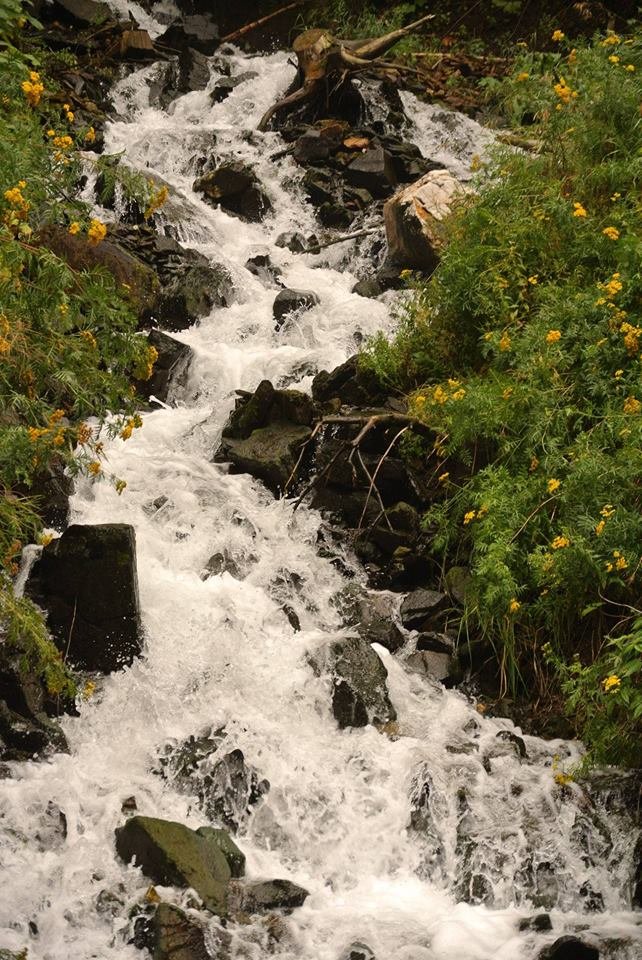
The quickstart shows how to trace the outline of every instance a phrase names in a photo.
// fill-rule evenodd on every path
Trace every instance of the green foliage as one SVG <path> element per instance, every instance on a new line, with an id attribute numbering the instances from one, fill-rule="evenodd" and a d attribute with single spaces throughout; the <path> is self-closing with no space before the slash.
<path id="1" fill-rule="evenodd" d="M 642 440 L 642 313 L 642 235 L 640 230 L 642 35 L 623 39 L 611 35 L 585 47 L 552 54 L 522 57 L 502 96 L 512 117 L 536 119 L 526 134 L 542 141 L 538 154 L 500 150 L 480 170 L 476 196 L 461 204 L 451 217 L 449 246 L 431 281 L 414 281 L 393 342 L 375 337 L 364 358 L 384 382 L 409 394 L 410 411 L 435 429 L 436 445 L 428 454 L 430 470 L 446 476 L 426 520 L 441 562 L 466 559 L 473 575 L 467 616 L 500 648 L 507 679 L 517 684 L 525 654 L 547 637 L 560 658 L 579 646 L 587 663 L 611 627 L 622 633 L 630 607 L 639 607 L 642 529 L 639 459 Z M 614 751 L 610 759 L 626 761 L 628 756 Z M 604 670 L 601 658 L 588 669 Z M 594 726 L 583 726 L 590 740 Z M 613 730 L 613 751 L 620 741 Z"/>
<path id="2" fill-rule="evenodd" d="M 16 573 L 23 544 L 37 539 L 41 526 L 35 492 L 40 479 L 54 469 L 101 477 L 102 442 L 99 437 L 106 417 L 111 414 L 107 430 L 127 438 L 141 421 L 134 413 L 133 375 L 149 375 L 154 357 L 136 328 L 136 320 L 122 290 L 105 270 L 77 271 L 40 242 L 48 229 L 67 231 L 84 244 L 98 245 L 107 230 L 76 197 L 81 167 L 78 150 L 95 133 L 77 123 L 72 110 L 61 102 L 52 79 L 45 74 L 46 55 L 40 61 L 17 48 L 23 15 L 21 4 L 0 0 L 0 209 L 0 623 L 14 643 L 25 642 L 24 665 L 44 677 L 52 692 L 65 691 L 66 675 L 35 606 L 13 597 L 11 579 Z M 125 483 L 113 477 L 119 492 Z M 97 418 L 91 427 L 85 420 Z"/>
<path id="3" fill-rule="evenodd" d="M 39 609 L 28 599 L 15 597 L 10 589 L 0 589 L 0 629 L 4 635 L 9 655 L 18 654 L 20 673 L 27 678 L 37 678 L 43 681 L 49 694 L 72 698 L 76 695 L 76 687 L 72 677 L 64 664 L 62 656 L 49 637 Z"/>

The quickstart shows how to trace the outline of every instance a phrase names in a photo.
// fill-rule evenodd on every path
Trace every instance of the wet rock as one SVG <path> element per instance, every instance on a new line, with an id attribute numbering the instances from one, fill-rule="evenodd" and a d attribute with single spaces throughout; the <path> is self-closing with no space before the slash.
<path id="1" fill-rule="evenodd" d="M 515 734 L 509 730 L 501 730 L 496 734 L 496 738 L 507 743 L 512 747 L 516 754 L 521 759 L 525 759 L 527 755 L 526 747 L 523 738 Z"/>
<path id="2" fill-rule="evenodd" d="M 247 260 L 244 266 L 251 273 L 259 278 L 268 286 L 274 285 L 278 280 L 282 272 L 279 267 L 275 266 L 272 262 L 269 254 L 260 254 L 252 257 Z"/>
<path id="3" fill-rule="evenodd" d="M 409 655 L 405 662 L 406 667 L 412 672 L 442 682 L 446 680 L 451 676 L 452 670 L 452 658 L 450 654 L 428 650 L 417 651 Z"/>
<path id="4" fill-rule="evenodd" d="M 153 330 L 147 335 L 148 342 L 158 353 L 150 379 L 134 381 L 139 395 L 148 400 L 154 397 L 164 403 L 170 401 L 174 391 L 186 384 L 192 357 L 192 351 L 189 346 L 178 341 L 159 330 Z"/>
<path id="5" fill-rule="evenodd" d="M 39 561 L 35 564 L 28 585 L 29 594 L 47 611 L 48 623 L 54 639 L 59 648 L 77 668 L 109 673 L 131 663 L 141 650 L 141 629 L 138 596 L 135 535 L 134 528 L 126 524 L 76 525 L 68 528 L 61 537 L 44 547 Z"/>
<path id="6" fill-rule="evenodd" d="M 336 202 L 338 185 L 333 174 L 329 171 L 322 168 L 316 168 L 312 167 L 307 170 L 303 180 L 303 185 L 307 194 L 314 205 L 320 206 L 326 203 L 333 204 Z"/>
<path id="7" fill-rule="evenodd" d="M 359 637 L 348 637 L 333 641 L 311 658 L 314 669 L 320 673 L 328 672 L 332 678 L 332 710 L 340 728 L 365 726 L 371 723 L 383 724 L 396 718 L 396 712 L 389 699 L 386 683 L 387 672 L 382 662 L 370 645 Z"/>
<path id="8" fill-rule="evenodd" d="M 642 908 L 642 837 L 636 843 L 634 858 L 634 870 L 633 883 L 632 902 L 635 907 Z"/>
<path id="9" fill-rule="evenodd" d="M 226 830 L 207 826 L 198 828 L 196 832 L 210 842 L 218 846 L 227 861 L 230 868 L 232 878 L 242 878 L 245 873 L 245 866 L 246 860 L 245 856 L 232 839 Z"/>
<path id="10" fill-rule="evenodd" d="M 278 247 L 289 249 L 292 253 L 301 253 L 306 251 L 311 244 L 302 233 L 296 232 L 286 232 L 279 235 L 275 242 Z"/>
<path id="11" fill-rule="evenodd" d="M 380 296 L 384 289 L 383 287 L 376 278 L 364 278 L 356 283 L 353 287 L 351 292 L 356 294 L 365 298 L 370 298 L 374 299 Z"/>
<path id="12" fill-rule="evenodd" d="M 335 602 L 343 617 L 345 625 L 355 627 L 361 638 L 370 644 L 377 643 L 394 653 L 404 645 L 405 637 L 392 618 L 391 606 L 376 593 L 364 592 L 350 585 L 337 597 Z"/>
<path id="13" fill-rule="evenodd" d="M 206 947 L 203 928 L 173 904 L 160 903 L 150 924 L 150 940 L 149 947 L 152 953 L 153 960 L 209 960 L 210 955 Z"/>
<path id="14" fill-rule="evenodd" d="M 401 621 L 404 627 L 409 630 L 428 630 L 435 626 L 443 623 L 443 614 L 450 604 L 448 596 L 433 590 L 423 589 L 417 589 L 406 596 L 401 604 L 400 613 Z"/>
<path id="15" fill-rule="evenodd" d="M 313 291 L 304 291 L 285 288 L 278 293 L 273 304 L 273 316 L 276 322 L 275 329 L 279 330 L 283 325 L 290 314 L 310 309 L 321 302 L 318 297 Z"/>
<path id="16" fill-rule="evenodd" d="M 232 77 L 223 77 L 216 81 L 211 94 L 211 100 L 215 103 L 221 102 L 229 96 L 237 86 L 248 80 L 256 78 L 259 75 L 253 71 L 247 71 Z"/>
<path id="17" fill-rule="evenodd" d="M 137 809 L 137 804 L 136 797 L 132 795 L 123 799 L 121 806 L 121 812 L 128 814 L 135 812 Z"/>
<path id="18" fill-rule="evenodd" d="M 335 228 L 345 228 L 349 227 L 355 218 L 355 213 L 346 207 L 343 202 L 326 201 L 320 205 L 318 212 L 319 221 L 326 227 Z"/>
<path id="19" fill-rule="evenodd" d="M 119 286 L 124 288 L 132 307 L 141 321 L 149 319 L 153 314 L 157 305 L 160 288 L 160 284 L 155 272 L 138 258 L 108 238 L 95 245 L 90 244 L 85 234 L 71 235 L 64 227 L 57 225 L 49 225 L 40 230 L 36 241 L 65 261 L 77 272 L 101 267 L 110 273 Z"/>
<path id="20" fill-rule="evenodd" d="M 544 949 L 538 956 L 538 960 L 599 960 L 600 951 L 597 948 L 573 936 L 562 936 L 549 946 Z"/>
<path id="21" fill-rule="evenodd" d="M 328 138 L 323 136 L 320 130 L 310 129 L 303 135 L 297 139 L 294 145 L 293 153 L 294 159 L 303 164 L 327 160 L 331 154 L 336 148 Z"/>
<path id="22" fill-rule="evenodd" d="M 341 955 L 339 960 L 376 960 L 375 954 L 368 945 L 359 941 L 354 941 Z"/>
<path id="23" fill-rule="evenodd" d="M 252 915 L 275 910 L 290 910 L 302 906 L 309 894 L 307 890 L 289 880 L 281 879 L 239 885 L 235 885 L 231 895 L 231 902 L 230 906 L 234 905 L 234 912 L 240 912 Z"/>
<path id="24" fill-rule="evenodd" d="M 466 189 L 446 170 L 436 170 L 428 173 L 418 181 L 398 192 L 384 205 L 384 219 L 390 260 L 400 267 L 420 269 L 428 274 L 435 269 L 446 240 L 444 224 L 455 203 L 465 195 Z"/>
<path id="25" fill-rule="evenodd" d="M 209 558 L 201 575 L 201 580 L 206 580 L 214 576 L 219 576 L 224 573 L 228 573 L 236 579 L 241 580 L 243 576 L 239 565 L 235 558 L 231 556 L 227 550 L 215 554 Z"/>
<path id="26" fill-rule="evenodd" d="M 94 0 L 55 0 L 54 5 L 55 14 L 61 20 L 84 26 L 103 23 L 111 18 L 111 11 L 108 4 Z"/>
<path id="27" fill-rule="evenodd" d="M 452 599 L 463 605 L 465 601 L 471 582 L 471 575 L 468 567 L 458 566 L 454 566 L 447 571 L 445 577 L 445 585 L 448 592 Z"/>
<path id="28" fill-rule="evenodd" d="M 219 44 L 219 29 L 210 16 L 203 14 L 185 16 L 172 22 L 167 29 L 157 40 L 158 44 L 176 51 L 181 51 L 190 48 L 208 56 L 214 53 Z"/>
<path id="29" fill-rule="evenodd" d="M 387 197 L 397 182 L 396 176 L 391 156 L 383 147 L 377 146 L 369 149 L 355 158 L 346 169 L 346 180 L 354 186 L 365 188 L 374 197 Z"/>
<path id="30" fill-rule="evenodd" d="M 219 165 L 208 171 L 194 182 L 193 189 L 198 192 L 203 193 L 208 200 L 219 205 L 228 212 L 253 223 L 260 221 L 271 208 L 271 204 L 251 168 L 238 161 L 232 161 Z"/>
<path id="31" fill-rule="evenodd" d="M 48 851 L 62 846 L 67 836 L 67 819 L 65 814 L 53 801 L 49 801 L 40 819 L 39 825 L 34 834 L 34 838 L 38 843 L 41 852 Z"/>
<path id="32" fill-rule="evenodd" d="M 33 479 L 29 488 L 21 488 L 16 492 L 36 498 L 38 502 L 38 511 L 44 526 L 62 529 L 67 525 L 69 510 L 69 500 L 74 491 L 74 483 L 72 478 L 65 473 L 66 465 L 62 459 L 52 458 L 48 465 Z"/>
<path id="33" fill-rule="evenodd" d="M 42 757 L 54 752 L 68 751 L 67 741 L 61 729 L 44 715 L 37 718 L 28 717 L 9 708 L 5 700 L 0 700 L 0 758 L 9 761 L 22 761 Z"/>
<path id="34" fill-rule="evenodd" d="M 552 922 L 549 914 L 543 913 L 531 917 L 520 919 L 518 928 L 520 932 L 527 931 L 542 932 L 546 932 L 552 929 Z"/>
<path id="35" fill-rule="evenodd" d="M 306 394 L 292 390 L 276 390 L 269 381 L 263 381 L 253 394 L 242 394 L 223 431 L 221 445 L 215 455 L 216 462 L 231 462 L 236 472 L 246 472 L 261 480 L 275 493 L 283 490 L 296 464 L 303 445 L 311 436 L 314 407 L 312 400 Z"/>
<path id="36" fill-rule="evenodd" d="M 359 357 L 355 355 L 331 371 L 320 371 L 315 377 L 312 384 L 312 395 L 315 401 L 326 404 L 337 398 L 343 406 L 358 406 L 377 405 L 385 399 L 385 392 L 372 372 L 359 363 Z"/>
<path id="37" fill-rule="evenodd" d="M 180 823 L 147 817 L 136 816 L 128 820 L 124 826 L 116 830 L 116 850 L 121 859 L 128 863 L 134 861 L 153 882 L 167 886 L 192 887 L 209 910 L 220 917 L 227 915 L 227 890 L 231 872 L 227 861 L 218 844 L 199 834 Z"/>

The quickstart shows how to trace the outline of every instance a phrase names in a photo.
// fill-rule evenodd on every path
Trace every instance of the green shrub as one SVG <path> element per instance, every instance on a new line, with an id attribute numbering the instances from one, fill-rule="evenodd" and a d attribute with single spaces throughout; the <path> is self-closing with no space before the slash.
<path id="1" fill-rule="evenodd" d="M 467 558 L 473 577 L 467 616 L 498 646 L 507 684 L 516 686 L 526 657 L 546 639 L 561 659 L 578 649 L 599 677 L 611 668 L 599 651 L 607 633 L 624 633 L 639 606 L 642 532 L 639 454 L 642 437 L 642 355 L 640 189 L 642 169 L 640 102 L 642 91 L 642 37 L 623 38 L 610 35 L 578 50 L 563 49 L 557 56 L 528 56 L 519 61 L 504 96 L 514 115 L 535 115 L 538 124 L 527 131 L 541 139 L 540 153 L 500 150 L 479 173 L 476 196 L 461 205 L 452 218 L 449 246 L 432 280 L 415 282 L 393 342 L 376 337 L 363 358 L 387 384 L 406 392 L 411 413 L 434 427 L 438 441 L 428 454 L 430 470 L 442 478 L 441 495 L 424 520 L 434 536 L 434 548 L 442 561 Z M 453 460 L 468 466 L 468 476 L 455 484 L 448 476 Z M 569 684 L 585 676 L 575 672 L 565 680 L 565 693 L 574 702 Z M 614 735 L 612 759 L 626 761 Z M 595 728 L 583 725 L 590 739 Z M 640 733 L 639 714 L 632 725 Z"/>

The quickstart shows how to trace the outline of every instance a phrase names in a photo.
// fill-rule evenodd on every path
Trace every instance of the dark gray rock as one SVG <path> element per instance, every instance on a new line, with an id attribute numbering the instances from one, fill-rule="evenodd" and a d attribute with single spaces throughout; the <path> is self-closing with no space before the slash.
<path id="1" fill-rule="evenodd" d="M 218 576 L 226 572 L 236 579 L 241 580 L 243 576 L 240 565 L 227 549 L 226 549 L 211 556 L 207 562 L 204 569 L 201 574 L 201 579 L 206 580 L 213 576 Z"/>
<path id="2" fill-rule="evenodd" d="M 351 210 L 341 201 L 331 201 L 324 202 L 319 206 L 318 213 L 319 220 L 324 226 L 332 228 L 345 228 L 349 227 L 355 218 L 355 213 Z"/>
<path id="3" fill-rule="evenodd" d="M 52 458 L 48 465 L 33 479 L 29 488 L 18 489 L 16 492 L 38 499 L 38 512 L 44 526 L 62 529 L 67 525 L 69 510 L 69 500 L 74 491 L 74 483 L 72 478 L 65 473 L 66 465 L 62 459 Z"/>
<path id="4" fill-rule="evenodd" d="M 158 355 L 149 379 L 135 381 L 138 393 L 148 401 L 153 397 L 165 403 L 169 401 L 174 390 L 186 384 L 192 357 L 192 349 L 187 345 L 182 343 L 162 332 L 155 329 L 148 334 L 148 343 L 157 351 Z"/>
<path id="5" fill-rule="evenodd" d="M 340 960 L 376 960 L 375 954 L 368 945 L 359 941 L 354 941 L 341 955 Z"/>
<path id="6" fill-rule="evenodd" d="M 210 960 L 210 954 L 206 947 L 203 928 L 173 904 L 161 903 L 157 908 L 150 924 L 149 948 L 152 953 L 153 960 Z"/>
<path id="7" fill-rule="evenodd" d="M 275 879 L 267 881 L 235 885 L 231 894 L 231 907 L 233 903 L 236 911 L 249 914 L 258 914 L 278 910 L 291 910 L 302 905 L 309 894 L 307 890 L 288 880 L 282 879 Z"/>
<path id="8" fill-rule="evenodd" d="M 189 45 L 180 50 L 177 65 L 178 69 L 176 87 L 179 94 L 203 90 L 208 86 L 210 75 L 209 66 L 206 55 Z"/>
<path id="9" fill-rule="evenodd" d="M 359 358 L 356 354 L 331 371 L 320 371 L 315 377 L 312 384 L 312 396 L 316 402 L 325 403 L 338 399 L 343 406 L 358 406 L 377 405 L 385 399 L 385 392 L 372 372 L 359 363 Z"/>
<path id="10" fill-rule="evenodd" d="M 167 29 L 157 40 L 158 45 L 180 52 L 188 47 L 209 56 L 214 53 L 219 44 L 219 29 L 210 16 L 202 14 L 184 16 L 172 22 Z"/>
<path id="11" fill-rule="evenodd" d="M 179 823 L 147 817 L 136 816 L 128 820 L 124 826 L 116 830 L 116 850 L 121 859 L 128 863 L 134 861 L 153 882 L 163 885 L 193 888 L 208 909 L 218 916 L 224 917 L 227 913 L 227 894 L 231 871 L 227 860 L 218 844 Z"/>
<path id="12" fill-rule="evenodd" d="M 30 717 L 9 708 L 5 700 L 0 700 L 0 758 L 9 761 L 22 761 L 40 758 L 55 752 L 68 752 L 67 739 L 58 725 L 43 714 L 38 717 Z"/>
<path id="13" fill-rule="evenodd" d="M 526 931 L 528 930 L 536 932 L 546 932 L 552 929 L 552 922 L 549 914 L 543 913 L 530 917 L 520 919 L 518 928 L 520 932 Z"/>
<path id="14" fill-rule="evenodd" d="M 260 254 L 248 259 L 245 264 L 245 268 L 251 273 L 259 278 L 268 286 L 274 285 L 278 280 L 282 272 L 279 267 L 275 266 L 272 262 L 269 254 Z"/>
<path id="15" fill-rule="evenodd" d="M 229 96 L 237 86 L 246 81 L 256 77 L 257 73 L 253 71 L 248 71 L 231 77 L 223 77 L 216 81 L 211 94 L 211 100 L 215 103 L 221 102 Z"/>
<path id="16" fill-rule="evenodd" d="M 633 885 L 632 902 L 634 907 L 642 908 L 642 836 L 636 843 L 634 858 L 634 868 Z"/>
<path id="17" fill-rule="evenodd" d="M 219 205 L 228 212 L 250 222 L 259 222 L 271 208 L 271 204 L 251 168 L 238 161 L 231 161 L 219 165 L 207 171 L 193 183 L 193 190 L 204 194 L 207 200 Z"/>
<path id="18" fill-rule="evenodd" d="M 311 129 L 296 140 L 293 151 L 293 155 L 296 161 L 303 164 L 327 160 L 331 154 L 336 148 L 330 140 L 322 135 L 321 131 L 315 129 Z"/>
<path id="19" fill-rule="evenodd" d="M 389 195 L 397 182 L 394 166 L 390 154 L 381 146 L 370 148 L 358 156 L 351 162 L 346 171 L 346 178 L 351 185 L 364 188 L 374 197 L 381 198 Z"/>
<path id="20" fill-rule="evenodd" d="M 333 641 L 311 658 L 313 668 L 319 673 L 329 673 L 332 679 L 332 709 L 340 728 L 363 726 L 373 723 L 383 724 L 396 718 L 396 713 L 389 699 L 386 683 L 387 673 L 385 667 L 370 645 L 359 637 L 348 637 Z"/>
<path id="21" fill-rule="evenodd" d="M 306 291 L 294 290 L 286 288 L 280 291 L 275 298 L 273 305 L 273 315 L 276 322 L 275 329 L 279 330 L 283 325 L 290 314 L 310 309 L 320 302 L 318 297 L 313 291 Z"/>
<path id="22" fill-rule="evenodd" d="M 441 652 L 437 652 L 430 650 L 418 650 L 406 658 L 405 665 L 410 671 L 437 681 L 445 681 L 451 676 L 452 670 L 452 658 L 450 654 Z"/>
<path id="23" fill-rule="evenodd" d="M 599 960 L 600 953 L 598 948 L 590 945 L 576 937 L 572 936 L 562 936 L 549 946 L 539 953 L 538 960 Z"/>
<path id="24" fill-rule="evenodd" d="M 54 7 L 57 16 L 64 21 L 69 21 L 84 26 L 100 23 L 109 20 L 112 15 L 108 4 L 94 0 L 55 0 Z"/>
<path id="25" fill-rule="evenodd" d="M 28 586 L 29 593 L 47 611 L 49 628 L 55 641 L 70 663 L 81 669 L 111 672 L 131 663 L 141 650 L 141 635 L 134 527 L 124 524 L 100 524 L 96 525 L 71 525 L 62 536 L 43 548 L 41 558 L 34 566 Z"/>
<path id="26" fill-rule="evenodd" d="M 376 278 L 364 278 L 356 283 L 353 287 L 351 292 L 363 297 L 375 299 L 380 296 L 384 289 Z"/>
<path id="27" fill-rule="evenodd" d="M 401 622 L 406 629 L 428 630 L 443 623 L 442 615 L 451 603 L 446 595 L 433 590 L 420 588 L 408 594 L 402 603 L 400 610 Z"/>
<path id="28" fill-rule="evenodd" d="M 207 826 L 198 828 L 196 832 L 210 842 L 218 846 L 225 857 L 230 868 L 232 878 L 243 878 L 245 870 L 246 857 L 231 838 L 226 830 Z"/>
<path id="29" fill-rule="evenodd" d="M 298 232 L 286 232 L 279 235 L 275 242 L 278 247 L 289 249 L 292 253 L 301 253 L 306 251 L 312 245 L 316 238 L 311 238 L 308 241 L 305 236 Z"/>

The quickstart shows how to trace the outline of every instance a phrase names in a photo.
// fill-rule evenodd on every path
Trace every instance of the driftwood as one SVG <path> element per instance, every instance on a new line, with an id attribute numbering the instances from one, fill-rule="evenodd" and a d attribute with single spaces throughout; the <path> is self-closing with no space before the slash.
<path id="1" fill-rule="evenodd" d="M 233 42 L 239 39 L 256 28 L 261 26 L 275 18 L 281 14 L 304 5 L 311 0 L 296 0 L 248 24 L 221 38 L 221 43 L 229 42 Z"/>
<path id="2" fill-rule="evenodd" d="M 334 37 L 330 31 L 322 29 L 309 29 L 294 40 L 293 49 L 297 57 L 298 71 L 294 86 L 291 92 L 268 109 L 261 119 L 258 129 L 264 131 L 275 114 L 295 105 L 311 100 L 320 92 L 341 86 L 352 73 L 369 68 L 389 68 L 390 64 L 380 58 L 400 40 L 409 35 L 435 16 L 428 15 L 407 26 L 378 38 L 354 41 L 341 40 Z"/>

